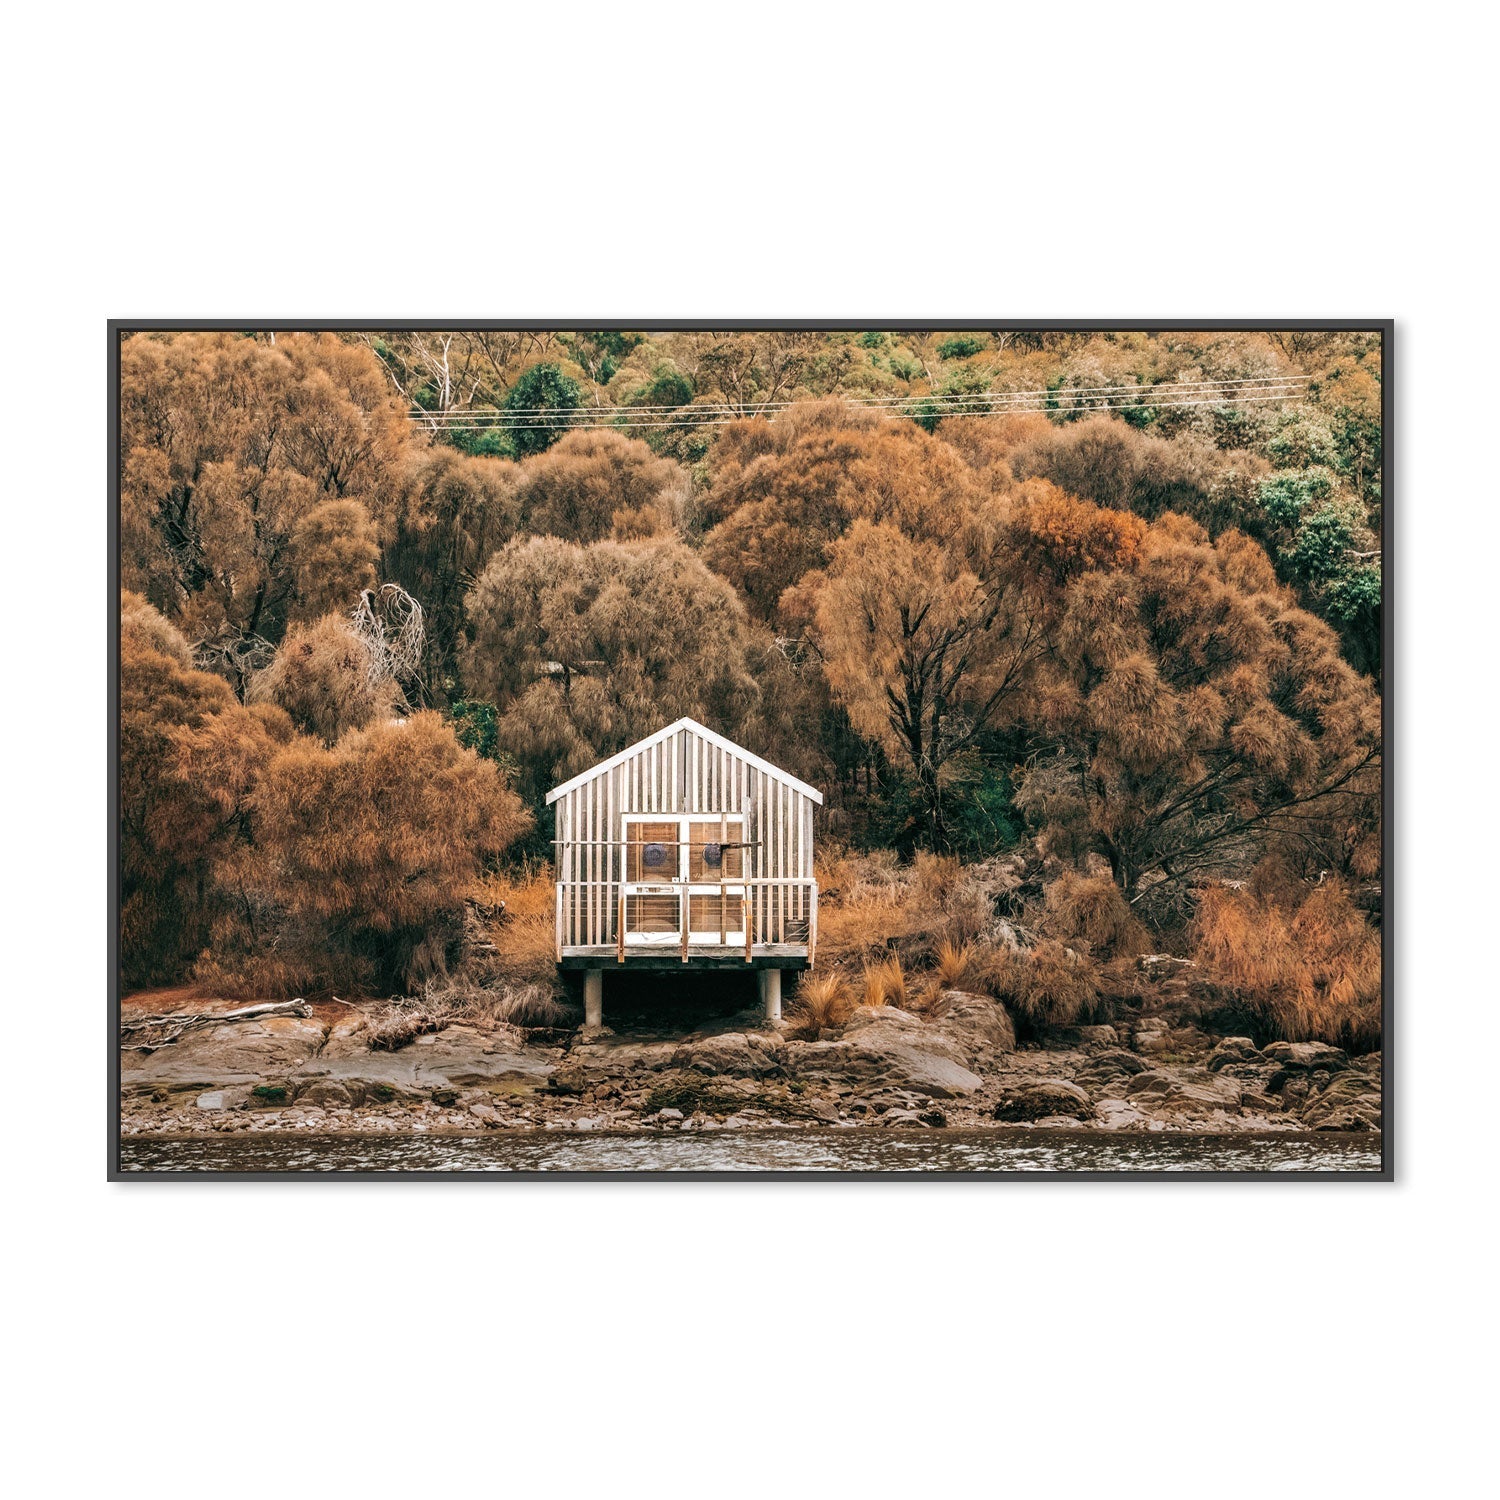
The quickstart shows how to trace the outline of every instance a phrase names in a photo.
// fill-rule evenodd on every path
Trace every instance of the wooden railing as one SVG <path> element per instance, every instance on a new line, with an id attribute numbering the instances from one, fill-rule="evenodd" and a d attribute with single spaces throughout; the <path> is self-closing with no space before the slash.
<path id="1" fill-rule="evenodd" d="M 720 894 L 720 946 L 728 946 L 723 898 L 741 897 L 745 962 L 752 961 L 754 947 L 806 945 L 810 968 L 814 962 L 817 937 L 818 887 L 813 877 L 746 877 L 718 881 L 651 882 L 652 889 L 676 896 L 679 910 L 676 940 L 684 963 L 689 960 L 692 946 L 703 946 L 704 934 L 690 932 L 690 895 Z M 559 962 L 566 948 L 615 947 L 618 961 L 624 960 L 627 944 L 626 909 L 630 883 L 618 881 L 560 880 L 556 882 L 556 945 Z"/>

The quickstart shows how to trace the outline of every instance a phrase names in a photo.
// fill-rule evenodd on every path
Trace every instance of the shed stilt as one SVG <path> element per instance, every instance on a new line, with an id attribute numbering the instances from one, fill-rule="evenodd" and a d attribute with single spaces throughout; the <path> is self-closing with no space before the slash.
<path id="1" fill-rule="evenodd" d="M 781 1020 L 781 970 L 777 968 L 765 968 L 758 971 L 760 994 L 764 1007 L 766 1021 L 774 1022 Z"/>
<path id="2" fill-rule="evenodd" d="M 584 984 L 585 1028 L 596 1030 L 602 1027 L 602 986 L 603 970 L 595 968 L 586 970 Z"/>

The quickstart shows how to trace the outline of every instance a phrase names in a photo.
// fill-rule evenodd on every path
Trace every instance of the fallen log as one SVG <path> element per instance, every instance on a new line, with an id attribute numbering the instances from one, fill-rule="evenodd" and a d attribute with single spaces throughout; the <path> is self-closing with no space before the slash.
<path id="1" fill-rule="evenodd" d="M 122 1037 L 132 1037 L 143 1033 L 152 1033 L 145 1041 L 121 1041 L 122 1050 L 139 1050 L 149 1053 L 175 1041 L 188 1030 L 198 1026 L 278 1016 L 311 1016 L 311 1006 L 301 997 L 288 1001 L 259 1003 L 219 1013 L 176 1013 L 138 1018 L 121 1024 Z"/>

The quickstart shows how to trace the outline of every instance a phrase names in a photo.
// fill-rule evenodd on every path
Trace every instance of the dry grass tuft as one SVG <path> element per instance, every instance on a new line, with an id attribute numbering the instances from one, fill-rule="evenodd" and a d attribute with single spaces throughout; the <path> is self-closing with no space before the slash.
<path id="1" fill-rule="evenodd" d="M 826 1031 L 839 1027 L 848 1019 L 854 1008 L 854 999 L 844 978 L 835 972 L 815 975 L 804 975 L 799 981 L 789 1006 L 789 1035 L 799 1040 L 817 1040 Z"/>
<path id="2" fill-rule="evenodd" d="M 495 978 L 514 984 L 534 983 L 550 986 L 556 979 L 555 883 L 550 865 L 543 864 L 524 868 L 518 872 L 491 876 L 478 885 L 472 895 L 488 909 L 499 910 L 503 903 L 503 914 L 487 925 L 487 934 L 498 950 L 488 966 Z"/>
<path id="3" fill-rule="evenodd" d="M 1198 959 L 1219 981 L 1240 994 L 1267 1033 L 1288 1041 L 1316 1040 L 1362 1052 L 1381 1046 L 1381 938 L 1352 903 L 1341 881 L 1328 880 L 1311 891 L 1293 911 L 1267 897 L 1225 887 L 1203 889 L 1192 931 Z"/>
<path id="4" fill-rule="evenodd" d="M 1133 913 L 1118 886 L 1107 876 L 1090 876 L 1070 871 L 1055 879 L 1045 890 L 1045 912 L 1040 925 L 1043 932 L 1070 945 L 1086 944 L 1091 954 L 1102 959 L 1149 952 L 1148 933 Z"/>
<path id="5" fill-rule="evenodd" d="M 826 894 L 819 911 L 819 951 L 833 963 L 854 966 L 893 954 L 910 970 L 929 964 L 943 941 L 958 946 L 976 939 L 994 920 L 993 900 L 980 877 L 951 857 L 920 853 L 909 866 L 901 866 L 889 850 L 864 856 L 832 850 L 818 866 L 820 887 Z"/>
<path id="6" fill-rule="evenodd" d="M 904 1007 L 907 1000 L 907 977 L 899 957 L 892 955 L 876 963 L 865 965 L 860 1005 L 872 1008 L 887 1006 Z"/>
<path id="7" fill-rule="evenodd" d="M 1049 938 L 1028 951 L 999 948 L 991 950 L 983 964 L 984 985 L 1032 1035 L 1085 1022 L 1096 1013 L 1100 1000 L 1093 965 L 1082 955 Z"/>
<path id="8" fill-rule="evenodd" d="M 939 944 L 935 956 L 933 972 L 938 984 L 944 988 L 962 988 L 972 981 L 975 967 L 976 951 L 972 943 L 956 943 L 945 937 Z"/>

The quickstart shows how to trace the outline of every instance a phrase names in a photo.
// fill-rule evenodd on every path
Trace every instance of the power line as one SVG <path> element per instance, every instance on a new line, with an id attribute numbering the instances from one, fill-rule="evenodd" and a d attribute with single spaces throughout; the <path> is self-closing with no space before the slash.
<path id="1" fill-rule="evenodd" d="M 1210 389 L 1231 392 L 1248 388 L 1304 386 L 1313 378 L 1305 375 L 1276 376 L 1170 381 L 1151 386 L 1124 383 L 1096 386 L 1014 391 L 956 392 L 860 397 L 842 396 L 850 404 L 867 407 L 906 405 L 914 401 L 969 402 L 1022 402 L 1031 400 L 1104 396 L 1128 396 L 1146 399 L 1148 404 L 1159 404 L 1150 398 L 1199 393 Z M 641 405 L 501 407 L 483 415 L 499 418 L 522 418 L 547 415 L 574 416 L 589 414 L 647 414 L 652 412 L 723 411 L 743 415 L 769 410 L 782 410 L 800 402 L 790 399 L 761 402 Z M 480 415 L 471 411 L 436 412 L 414 407 L 411 418 L 439 421 Z"/>
<path id="2" fill-rule="evenodd" d="M 1241 405 L 1271 401 L 1299 400 L 1304 393 L 1293 390 L 1275 393 L 1234 395 L 1223 399 L 1142 402 L 1135 400 L 1121 402 L 1095 401 L 1070 407 L 1058 405 L 1012 405 L 983 407 L 941 406 L 934 410 L 927 398 L 913 397 L 899 409 L 875 408 L 875 414 L 886 419 L 912 419 L 927 415 L 950 416 L 1072 412 L 1083 413 L 1138 410 L 1145 404 L 1156 410 L 1182 409 L 1192 407 Z M 557 430 L 587 426 L 607 426 L 619 430 L 678 427 L 684 429 L 727 424 L 746 419 L 744 414 L 730 412 L 722 415 L 693 416 L 693 408 L 683 407 L 677 419 L 638 421 L 622 417 L 610 421 L 600 409 L 582 408 L 575 411 L 573 420 L 555 421 L 536 418 L 513 419 L 502 413 L 492 417 L 445 421 L 434 430 L 442 432 L 466 431 Z"/>

